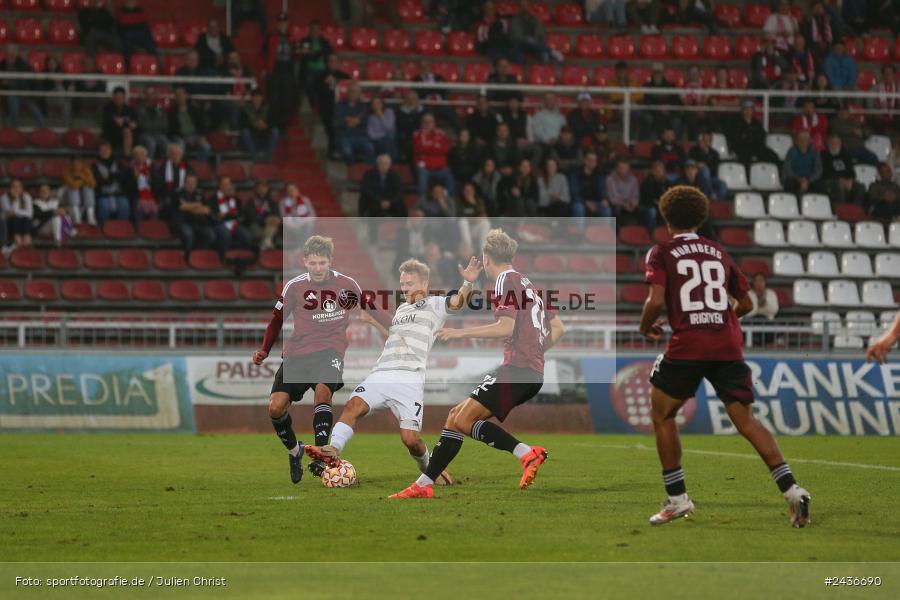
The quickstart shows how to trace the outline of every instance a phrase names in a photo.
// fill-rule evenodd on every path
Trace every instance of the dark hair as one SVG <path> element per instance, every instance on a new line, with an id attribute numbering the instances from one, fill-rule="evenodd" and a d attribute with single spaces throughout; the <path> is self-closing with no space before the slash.
<path id="1" fill-rule="evenodd" d="M 676 185 L 665 192 L 659 200 L 659 209 L 665 221 L 673 228 L 681 230 L 696 229 L 707 220 L 709 209 L 709 200 L 697 187 L 682 185 Z"/>
<path id="2" fill-rule="evenodd" d="M 116 86 L 113 90 L 113 94 L 118 94 L 120 93 L 125 94 L 126 92 L 125 88 L 121 86 Z"/>

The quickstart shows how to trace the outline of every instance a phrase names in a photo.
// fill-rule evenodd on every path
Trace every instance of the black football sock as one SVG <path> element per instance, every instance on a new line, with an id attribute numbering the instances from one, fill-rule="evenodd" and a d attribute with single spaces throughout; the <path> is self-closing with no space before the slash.
<path id="1" fill-rule="evenodd" d="M 670 470 L 663 470 L 663 478 L 666 491 L 669 496 L 678 496 L 686 493 L 685 477 L 682 469 L 680 466 Z"/>
<path id="2" fill-rule="evenodd" d="M 781 492 L 784 493 L 797 483 L 795 480 L 789 465 L 785 462 L 775 466 L 771 470 L 771 475 L 776 484 Z"/>
<path id="3" fill-rule="evenodd" d="M 440 439 L 435 446 L 432 453 L 426 470 L 424 475 L 433 481 L 436 480 L 452 461 L 458 453 L 465 437 L 460 433 L 450 430 L 444 429 Z"/>
<path id="4" fill-rule="evenodd" d="M 480 441 L 491 447 L 512 453 L 516 447 L 520 442 L 505 430 L 499 426 L 492 422 L 480 420 L 473 425 L 471 433 L 471 437 L 476 440 Z"/>
<path id="5" fill-rule="evenodd" d="M 289 412 L 287 410 L 285 414 L 278 418 L 272 418 L 271 420 L 277 435 L 284 445 L 289 451 L 294 449 L 298 443 L 292 427 L 292 420 Z"/>
<path id="6" fill-rule="evenodd" d="M 332 428 L 333 422 L 333 414 L 331 405 L 325 403 L 316 405 L 314 410 L 313 427 L 315 438 L 315 444 L 322 447 L 328 443 Z"/>

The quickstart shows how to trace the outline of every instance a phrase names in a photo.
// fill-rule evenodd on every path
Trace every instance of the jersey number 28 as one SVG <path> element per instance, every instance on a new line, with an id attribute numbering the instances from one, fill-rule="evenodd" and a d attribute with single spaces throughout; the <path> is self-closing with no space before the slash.
<path id="1" fill-rule="evenodd" d="M 715 261 L 705 261 L 701 263 L 692 259 L 682 259 L 677 262 L 676 269 L 679 275 L 691 277 L 682 286 L 680 290 L 680 298 L 683 312 L 692 312 L 706 309 L 714 311 L 725 311 L 728 305 L 728 296 L 725 286 L 725 270 L 721 262 Z M 691 300 L 691 292 L 705 282 L 703 300 Z"/>

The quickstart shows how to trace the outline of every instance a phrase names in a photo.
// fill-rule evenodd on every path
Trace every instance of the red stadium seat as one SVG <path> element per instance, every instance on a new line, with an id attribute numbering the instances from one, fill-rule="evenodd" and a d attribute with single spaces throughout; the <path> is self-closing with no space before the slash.
<path id="1" fill-rule="evenodd" d="M 550 241 L 550 230 L 545 226 L 541 224 L 525 224 L 520 227 L 519 231 L 523 238 L 528 239 L 528 244 L 544 244 Z"/>
<path id="2" fill-rule="evenodd" d="M 621 289 L 621 299 L 623 303 L 630 304 L 640 304 L 644 302 L 647 297 L 647 286 L 642 284 L 624 284 Z"/>
<path id="3" fill-rule="evenodd" d="M 338 61 L 339 65 L 339 69 L 348 75 L 353 79 L 359 79 L 361 74 L 360 65 L 356 62 L 351 60 L 343 59 Z"/>
<path id="4" fill-rule="evenodd" d="M 573 255 L 568 257 L 566 268 L 568 272 L 575 273 L 580 273 L 584 274 L 589 273 L 598 273 L 600 269 L 599 266 L 593 256 L 589 255 Z"/>
<path id="5" fill-rule="evenodd" d="M 629 274 L 636 271 L 636 266 L 633 259 L 629 256 L 615 254 L 617 255 L 608 255 L 603 258 L 606 259 L 612 259 L 612 266 L 611 270 L 606 264 L 604 270 L 608 272 L 614 272 L 617 274 Z"/>
<path id="6" fill-rule="evenodd" d="M 233 282 L 226 280 L 213 280 L 205 283 L 203 292 L 205 300 L 230 302 L 238 299 L 238 295 Z"/>
<path id="7" fill-rule="evenodd" d="M 628 70 L 629 75 L 629 79 L 635 81 L 639 85 L 644 85 L 648 84 L 652 76 L 652 73 L 650 69 L 642 67 L 633 67 Z"/>
<path id="8" fill-rule="evenodd" d="M 97 67 L 103 74 L 110 75 L 121 75 L 125 73 L 125 68 L 124 59 L 122 55 L 118 53 L 105 52 L 96 54 L 96 63 Z"/>
<path id="9" fill-rule="evenodd" d="M 490 74 L 491 70 L 491 65 L 487 63 L 470 62 L 465 64 L 463 77 L 463 81 L 467 83 L 484 83 Z"/>
<path id="10" fill-rule="evenodd" d="M 649 160 L 656 142 L 651 140 L 638 140 L 633 143 L 631 154 L 635 157 L 645 160 Z"/>
<path id="11" fill-rule="evenodd" d="M 584 67 L 573 65 L 567 65 L 562 68 L 562 75 L 561 80 L 564 85 L 588 85 L 590 79 L 590 75 L 587 69 Z"/>
<path id="12" fill-rule="evenodd" d="M 162 283 L 155 280 L 144 280 L 135 282 L 132 289 L 132 293 L 134 300 L 146 302 L 163 302 L 166 298 L 166 293 Z"/>
<path id="13" fill-rule="evenodd" d="M 555 16 L 556 23 L 562 26 L 579 27 L 583 25 L 584 21 L 582 6 L 573 2 L 556 3 Z"/>
<path id="14" fill-rule="evenodd" d="M 86 223 L 82 223 L 77 226 L 78 236 L 82 240 L 102 240 L 104 237 L 101 230 L 97 226 Z"/>
<path id="15" fill-rule="evenodd" d="M 751 28 L 762 28 L 771 11 L 767 5 L 759 4 L 753 4 L 745 7 L 745 17 L 744 21 L 747 26 Z"/>
<path id="16" fill-rule="evenodd" d="M 267 180 L 271 180 L 278 179 L 280 169 L 274 165 L 261 163 L 255 163 L 251 166 L 250 173 L 250 177 L 256 180 L 262 179 Z"/>
<path id="17" fill-rule="evenodd" d="M 877 80 L 877 76 L 874 72 L 866 70 L 862 70 L 858 72 L 857 81 L 857 87 L 863 91 L 868 91 L 874 86 Z"/>
<path id="18" fill-rule="evenodd" d="M 291 42 L 296 43 L 309 35 L 309 26 L 305 24 L 295 23 L 290 23 L 288 33 Z"/>
<path id="19" fill-rule="evenodd" d="M 128 240 L 136 238 L 136 232 L 131 222 L 126 220 L 108 220 L 103 225 L 103 232 L 104 236 L 110 239 L 123 240 Z"/>
<path id="20" fill-rule="evenodd" d="M 714 220 L 730 220 L 735 218 L 733 204 L 726 201 L 710 201 L 710 211 L 709 209 L 710 217 Z"/>
<path id="21" fill-rule="evenodd" d="M 543 24 L 549 24 L 552 18 L 549 6 L 543 2 L 532 2 L 531 7 L 531 11 L 538 19 Z"/>
<path id="22" fill-rule="evenodd" d="M 507 0 L 505 1 L 501 1 L 496 3 L 497 7 L 497 14 L 502 17 L 509 17 L 513 16 L 517 14 L 519 9 L 519 4 L 516 2 Z"/>
<path id="23" fill-rule="evenodd" d="M 155 251 L 153 259 L 153 268 L 166 271 L 182 271 L 187 270 L 188 266 L 184 258 L 184 254 L 183 250 L 164 249 Z"/>
<path id="24" fill-rule="evenodd" d="M 22 296 L 17 282 L 12 280 L 0 280 L 0 302 L 4 301 L 8 302 L 21 300 Z"/>
<path id="25" fill-rule="evenodd" d="M 729 82 L 731 86 L 737 89 L 747 89 L 749 82 L 749 75 L 747 71 L 743 69 L 729 69 Z"/>
<path id="26" fill-rule="evenodd" d="M 218 255 L 214 250 L 201 250 L 192 251 L 189 258 L 189 266 L 194 269 L 199 270 L 215 270 L 222 269 L 223 267 Z"/>
<path id="27" fill-rule="evenodd" d="M 794 305 L 792 295 L 792 290 L 778 287 L 774 287 L 772 288 L 775 293 L 778 300 L 779 306 L 782 308 L 788 308 Z"/>
<path id="28" fill-rule="evenodd" d="M 76 22 L 69 20 L 50 20 L 48 27 L 48 34 L 49 42 L 55 45 L 77 45 L 79 42 L 78 27 Z"/>
<path id="29" fill-rule="evenodd" d="M 401 20 L 406 23 L 412 23 L 421 22 L 425 20 L 424 12 L 421 0 L 398 0 L 397 5 L 397 13 Z"/>
<path id="30" fill-rule="evenodd" d="M 558 256 L 542 254 L 535 257 L 533 267 L 534 270 L 547 273 L 560 273 L 565 271 L 565 266 L 562 259 Z"/>
<path id="31" fill-rule="evenodd" d="M 123 249 L 118 252 L 118 266 L 122 269 L 132 271 L 146 271 L 150 269 L 150 259 L 146 250 L 140 249 Z"/>
<path id="32" fill-rule="evenodd" d="M 384 32 L 383 37 L 383 46 L 385 51 L 394 54 L 402 54 L 409 53 L 411 49 L 410 37 L 408 31 L 400 29 L 392 29 Z"/>
<path id="33" fill-rule="evenodd" d="M 696 60 L 699 56 L 699 48 L 696 37 L 691 35 L 674 35 L 672 43 L 672 53 L 674 58 L 680 60 Z"/>
<path id="34" fill-rule="evenodd" d="M 265 281 L 255 280 L 245 280 L 240 282 L 239 289 L 239 295 L 242 300 L 253 301 L 269 301 L 274 299 L 274 296 L 271 284 Z"/>
<path id="35" fill-rule="evenodd" d="M 54 301 L 58 299 L 57 290 L 53 282 L 46 280 L 30 280 L 25 285 L 25 298 L 29 300 L 42 301 Z"/>
<path id="36" fill-rule="evenodd" d="M 27 139 L 24 133 L 18 129 L 12 128 L 4 128 L 0 130 L 0 148 L 13 149 L 21 148 L 25 147 L 27 143 Z"/>
<path id="37" fill-rule="evenodd" d="M 457 82 L 459 79 L 459 68 L 458 63 L 452 62 L 437 62 L 431 64 L 431 70 L 435 75 L 439 75 L 449 82 Z"/>
<path id="38" fill-rule="evenodd" d="M 44 178 L 54 181 L 61 180 L 69 162 L 67 159 L 59 158 L 44 158 L 41 167 L 42 174 Z"/>
<path id="39" fill-rule="evenodd" d="M 686 76 L 684 70 L 677 68 L 672 68 L 666 67 L 664 70 L 664 79 L 676 87 L 683 87 Z"/>
<path id="40" fill-rule="evenodd" d="M 46 65 L 47 57 L 49 56 L 48 52 L 41 50 L 32 50 L 28 52 L 27 59 L 28 63 L 34 71 L 39 73 L 44 71 Z"/>
<path id="41" fill-rule="evenodd" d="M 127 286 L 124 282 L 116 280 L 101 280 L 97 286 L 97 297 L 102 300 L 109 301 L 125 301 L 130 300 L 131 295 Z"/>
<path id="42" fill-rule="evenodd" d="M 705 38 L 703 46 L 703 53 L 706 58 L 713 60 L 720 60 L 730 58 L 732 53 L 730 42 L 728 37 L 721 35 L 710 35 Z"/>
<path id="43" fill-rule="evenodd" d="M 264 250 L 260 253 L 259 260 L 259 266 L 266 270 L 275 271 L 279 272 L 283 270 L 283 255 L 281 250 L 270 249 L 272 250 Z"/>
<path id="44" fill-rule="evenodd" d="M 453 31 L 448 34 L 447 41 L 447 47 L 450 54 L 457 56 L 471 56 L 476 54 L 475 45 L 475 38 L 470 33 L 462 31 Z"/>
<path id="45" fill-rule="evenodd" d="M 740 59 L 745 60 L 749 60 L 758 52 L 762 49 L 762 38 L 754 35 L 740 35 L 735 38 L 735 56 Z"/>
<path id="46" fill-rule="evenodd" d="M 75 302 L 88 302 L 94 300 L 94 292 L 90 282 L 83 280 L 66 280 L 61 284 L 60 293 L 62 299 Z"/>
<path id="47" fill-rule="evenodd" d="M 191 47 L 195 46 L 199 37 L 205 31 L 205 24 L 199 23 L 192 23 L 184 26 L 182 30 L 182 38 L 187 46 Z"/>
<path id="48" fill-rule="evenodd" d="M 175 75 L 176 71 L 186 63 L 186 57 L 183 55 L 178 55 L 170 54 L 165 57 L 165 69 L 164 67 L 165 74 L 170 76 Z"/>
<path id="49" fill-rule="evenodd" d="M 9 27 L 8 23 L 4 20 L 0 20 L 0 43 L 5 43 L 9 40 L 10 36 L 9 31 Z"/>
<path id="50" fill-rule="evenodd" d="M 589 225 L 585 230 L 584 239 L 594 245 L 616 245 L 616 238 L 615 231 L 610 227 L 602 225 Z"/>
<path id="51" fill-rule="evenodd" d="M 555 67 L 548 65 L 532 65 L 529 70 L 528 75 L 528 83 L 535 85 L 554 85 L 556 82 Z"/>
<path id="52" fill-rule="evenodd" d="M 136 54 L 131 56 L 129 64 L 129 73 L 133 75 L 144 76 L 151 76 L 158 75 L 160 71 L 159 63 L 157 57 L 151 54 Z"/>
<path id="53" fill-rule="evenodd" d="M 835 215 L 838 220 L 854 223 L 865 220 L 867 218 L 867 214 L 862 206 L 855 204 L 845 203 L 835 204 Z"/>
<path id="54" fill-rule="evenodd" d="M 378 50 L 378 33 L 374 28 L 364 27 L 353 27 L 350 32 L 350 48 L 355 51 L 362 52 L 373 52 Z"/>
<path id="55" fill-rule="evenodd" d="M 393 65 L 390 61 L 374 60 L 367 63 L 366 68 L 366 78 L 375 81 L 390 80 L 392 77 Z"/>
<path id="56" fill-rule="evenodd" d="M 869 37 L 864 38 L 862 51 L 863 59 L 867 61 L 882 62 L 889 60 L 890 56 L 890 46 L 888 40 L 882 38 Z"/>
<path id="57" fill-rule="evenodd" d="M 900 61 L 900 36 L 898 36 L 895 40 L 894 44 L 893 55 L 893 56 L 896 61 Z"/>
<path id="58" fill-rule="evenodd" d="M 567 33 L 548 33 L 546 36 L 546 43 L 548 47 L 564 55 L 568 55 L 572 52 L 571 36 Z"/>
<path id="59" fill-rule="evenodd" d="M 28 18 L 26 19 L 18 19 L 15 23 L 15 39 L 18 43 L 25 44 L 39 44 L 43 43 L 43 30 L 41 22 L 36 19 Z"/>
<path id="60" fill-rule="evenodd" d="M 91 131 L 83 129 L 70 129 L 63 134 L 62 139 L 63 144 L 68 148 L 79 150 L 94 150 L 98 145 L 99 141 L 96 135 Z"/>
<path id="61" fill-rule="evenodd" d="M 438 55 L 443 53 L 443 35 L 437 31 L 424 30 L 415 33 L 414 42 L 414 46 L 416 53 L 426 55 Z"/>
<path id="62" fill-rule="evenodd" d="M 84 251 L 84 266 L 90 270 L 97 270 L 101 271 L 114 269 L 116 265 L 113 255 L 108 249 L 89 249 Z"/>
<path id="63" fill-rule="evenodd" d="M 617 35 L 608 37 L 608 53 L 611 59 L 620 60 L 626 60 L 634 58 L 635 54 L 635 46 L 633 38 L 629 35 Z"/>
<path id="64" fill-rule="evenodd" d="M 639 50 L 641 57 L 649 59 L 662 59 L 668 57 L 668 50 L 665 37 L 658 35 L 645 35 L 640 38 Z"/>
<path id="65" fill-rule="evenodd" d="M 59 249 L 55 248 L 48 251 L 47 263 L 51 268 L 59 270 L 67 270 L 71 271 L 80 269 L 81 265 L 79 255 L 76 251 L 69 249 Z"/>
<path id="66" fill-rule="evenodd" d="M 603 40 L 598 34 L 579 34 L 576 39 L 575 53 L 582 58 L 600 58 L 603 54 Z"/>
<path id="67" fill-rule="evenodd" d="M 855 59 L 859 53 L 859 44 L 857 38 L 849 36 L 845 36 L 843 41 L 844 41 L 846 47 L 846 51 L 848 55 Z"/>
<path id="68" fill-rule="evenodd" d="M 343 28 L 339 25 L 326 25 L 321 28 L 321 33 L 322 37 L 328 40 L 335 52 L 339 52 L 344 50 L 346 46 Z"/>
<path id="69" fill-rule="evenodd" d="M 243 163 L 238 161 L 224 161 L 219 164 L 216 170 L 217 177 L 230 177 L 233 183 L 243 182 L 248 177 Z"/>
<path id="70" fill-rule="evenodd" d="M 28 158 L 18 158 L 10 161 L 7 165 L 6 171 L 10 178 L 26 180 L 32 180 L 38 178 L 40 174 L 39 170 L 34 161 Z"/>
<path id="71" fill-rule="evenodd" d="M 81 73 L 85 69 L 83 68 L 85 55 L 83 51 L 68 51 L 63 53 L 62 58 L 62 68 L 63 72 L 68 74 L 75 73 Z"/>
<path id="72" fill-rule="evenodd" d="M 759 258 L 746 257 L 739 260 L 739 269 L 747 276 L 754 276 L 758 274 L 761 274 L 767 277 L 771 275 L 771 269 L 767 261 Z"/>
<path id="73" fill-rule="evenodd" d="M 234 249 L 226 252 L 225 259 L 225 263 L 229 265 L 241 264 L 249 266 L 255 262 L 256 257 L 253 251 L 245 249 Z"/>
<path id="74" fill-rule="evenodd" d="M 156 46 L 162 48 L 174 48 L 180 46 L 180 38 L 178 29 L 174 22 L 169 21 L 155 22 L 151 26 L 151 32 Z"/>
<path id="75" fill-rule="evenodd" d="M 21 12 L 41 10 L 41 4 L 40 0 L 8 0 L 9 10 Z"/>
<path id="76" fill-rule="evenodd" d="M 210 145 L 213 152 L 220 153 L 235 151 L 237 147 L 234 136 L 226 132 L 220 131 L 210 131 L 205 136 Z"/>
<path id="77" fill-rule="evenodd" d="M 594 70 L 594 84 L 598 86 L 607 86 L 612 85 L 615 80 L 615 72 L 613 67 L 599 66 Z"/>
<path id="78" fill-rule="evenodd" d="M 52 148 L 58 148 L 61 144 L 60 138 L 58 134 L 52 130 L 44 128 L 33 130 L 28 137 L 29 145 L 39 148 L 45 149 Z"/>
<path id="79" fill-rule="evenodd" d="M 205 161 L 189 160 L 188 165 L 190 169 L 197 177 L 201 182 L 213 179 L 215 175 L 209 163 Z"/>
<path id="80" fill-rule="evenodd" d="M 728 247 L 743 248 L 751 247 L 755 244 L 753 240 L 751 230 L 747 228 L 733 227 L 725 227 L 720 230 L 719 235 L 721 243 Z"/>
<path id="81" fill-rule="evenodd" d="M 533 269 L 532 268 L 531 259 L 529 255 L 519 253 L 513 259 L 512 264 L 514 269 L 521 272 L 527 272 Z"/>
<path id="82" fill-rule="evenodd" d="M 170 283 L 168 289 L 168 295 L 173 300 L 184 302 L 199 302 L 202 298 L 198 284 L 192 280 L 177 280 Z"/>
<path id="83" fill-rule="evenodd" d="M 619 233 L 619 238 L 622 243 L 629 246 L 646 247 L 651 246 L 651 241 L 646 228 L 642 226 L 635 225 L 623 226 Z"/>
<path id="84" fill-rule="evenodd" d="M 43 253 L 35 249 L 27 247 L 19 247 L 13 251 L 9 258 L 9 264 L 17 269 L 30 270 L 42 270 L 45 266 L 45 261 Z"/>

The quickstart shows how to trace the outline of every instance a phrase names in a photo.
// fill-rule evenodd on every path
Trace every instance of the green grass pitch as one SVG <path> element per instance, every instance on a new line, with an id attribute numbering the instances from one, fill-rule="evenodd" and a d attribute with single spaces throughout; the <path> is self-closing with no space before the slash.
<path id="1" fill-rule="evenodd" d="M 799 481 L 812 492 L 813 523 L 806 530 L 791 530 L 780 494 L 748 444 L 737 437 L 689 436 L 684 439 L 686 483 L 698 509 L 695 516 L 659 528 L 649 527 L 647 519 L 664 497 L 652 436 L 524 435 L 526 441 L 546 445 L 551 455 L 531 490 L 518 490 L 519 464 L 510 455 L 468 440 L 450 470 L 461 485 L 438 489 L 434 501 L 390 501 L 385 497 L 412 482 L 416 469 L 396 435 L 356 435 L 344 454 L 358 469 L 359 484 L 350 489 L 328 490 L 307 472 L 299 486 L 289 482 L 286 453 L 274 435 L 45 434 L 0 435 L 3 484 L 0 493 L 0 562 L 227 561 L 265 563 L 312 560 L 475 563 L 481 570 L 443 565 L 451 571 L 479 572 L 479 581 L 505 582 L 502 562 L 807 562 L 900 562 L 900 515 L 892 508 L 900 491 L 900 438 L 826 437 L 780 438 L 780 443 Z M 578 565 L 558 565 L 545 575 L 563 577 L 554 589 L 577 598 L 581 578 L 602 577 L 602 564 L 574 577 L 561 576 Z M 416 572 L 429 579 L 422 565 L 398 565 L 394 585 Z M 363 566 L 360 579 L 370 570 L 384 578 L 394 571 L 390 565 Z M 808 591 L 823 594 L 841 597 L 838 590 L 825 591 L 817 578 Z M 620 578 L 620 591 L 639 584 L 640 578 Z M 276 592 L 262 587 L 252 588 L 263 598 L 283 597 Z M 769 571 L 744 575 L 757 586 Z M 880 574 L 875 567 L 853 572 L 860 576 Z M 3 582 L 16 570 L 0 564 Z M 521 584 L 521 568 L 508 585 Z M 683 577 L 685 569 L 669 567 L 669 572 Z M 428 597 L 446 597 L 446 586 Z M 333 597 L 317 588 L 317 598 Z M 437 436 L 426 435 L 429 446 Z"/>

